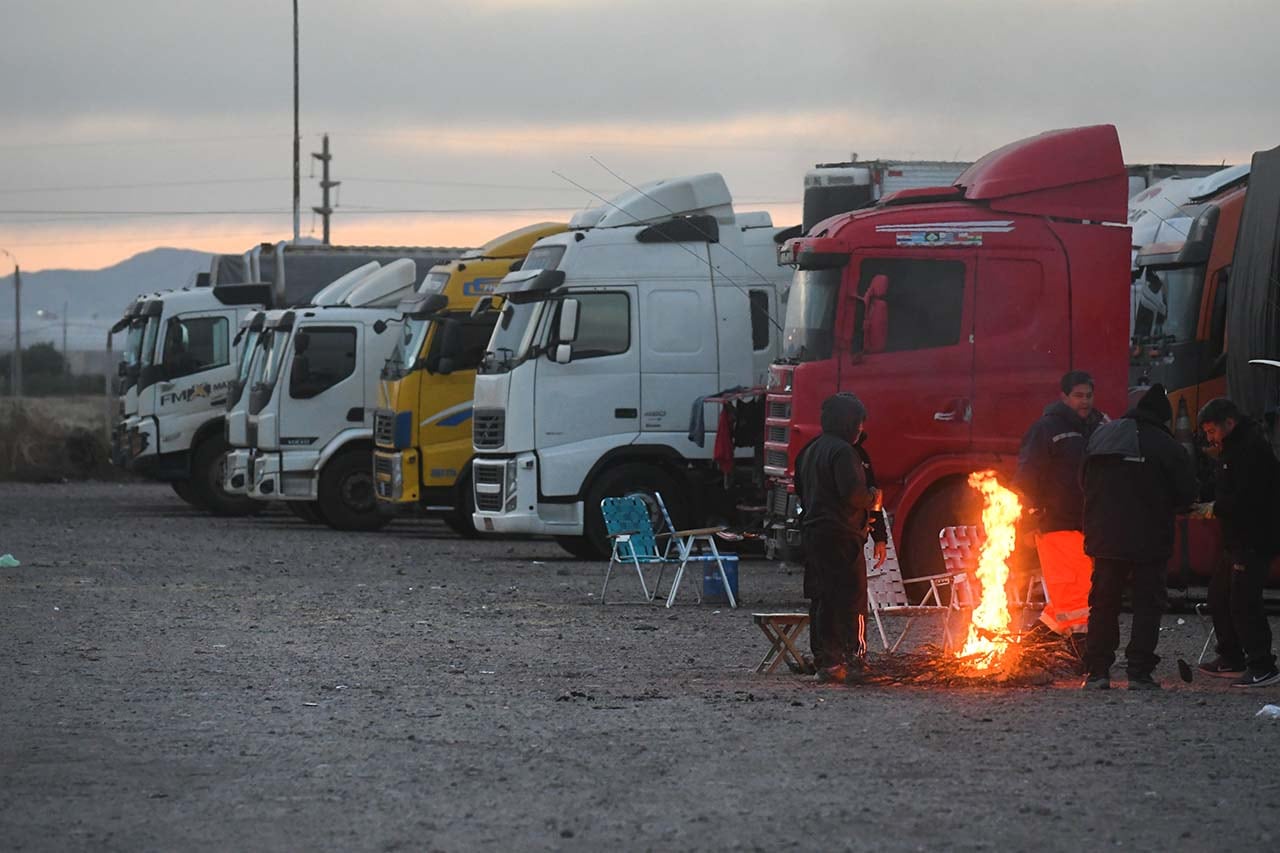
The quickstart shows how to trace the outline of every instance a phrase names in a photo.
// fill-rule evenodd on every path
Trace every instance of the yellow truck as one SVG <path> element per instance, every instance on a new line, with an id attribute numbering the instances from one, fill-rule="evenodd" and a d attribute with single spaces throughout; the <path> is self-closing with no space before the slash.
<path id="1" fill-rule="evenodd" d="M 433 267 L 416 295 L 400 304 L 404 317 L 400 340 L 382 372 L 378 407 L 374 417 L 374 469 L 375 491 L 380 511 L 392 514 L 416 509 L 442 518 L 451 529 L 463 536 L 475 535 L 472 517 L 474 500 L 470 474 L 472 452 L 472 396 L 476 369 L 484 356 L 498 314 L 492 293 L 505 274 L 518 267 L 537 240 L 568 230 L 562 223 L 537 223 L 505 234 L 452 262 Z"/>

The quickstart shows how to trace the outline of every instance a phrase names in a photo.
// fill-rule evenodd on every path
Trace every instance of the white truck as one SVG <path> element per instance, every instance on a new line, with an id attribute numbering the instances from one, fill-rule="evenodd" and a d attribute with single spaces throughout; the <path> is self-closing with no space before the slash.
<path id="1" fill-rule="evenodd" d="M 261 377 L 252 379 L 247 394 L 246 438 L 251 447 L 249 497 L 259 500 L 280 500 L 303 505 L 297 514 L 345 530 L 372 530 L 382 526 L 391 518 L 378 512 L 373 479 L 373 416 L 377 406 L 380 374 L 400 338 L 400 300 L 413 294 L 418 277 L 413 260 L 407 258 L 364 272 L 358 281 L 333 284 L 336 290 L 355 284 L 336 304 L 321 304 L 287 311 L 265 323 L 264 334 L 272 336 L 263 346 Z"/>
<path id="2" fill-rule="evenodd" d="M 241 257 L 217 256 L 201 286 L 157 294 L 147 299 L 145 313 L 157 319 L 153 345 L 143 341 L 136 386 L 137 406 L 118 430 L 118 460 L 137 474 L 175 483 L 175 491 L 191 502 L 219 515 L 250 513 L 259 507 L 255 502 L 224 490 L 223 464 L 228 446 L 223 432 L 227 393 L 237 377 L 239 363 L 233 343 L 238 327 L 260 308 L 305 303 L 326 283 L 373 260 L 412 257 L 423 271 L 460 255 L 461 249 L 417 249 L 278 244 L 262 244 Z M 243 277 L 249 280 L 234 284 L 226 279 Z"/>
<path id="3" fill-rule="evenodd" d="M 762 385 L 779 347 L 777 326 L 791 271 L 776 264 L 777 239 L 789 231 L 774 227 L 766 213 L 735 214 L 729 190 L 720 174 L 710 173 L 646 184 L 573 218 L 568 232 L 541 239 L 530 252 L 520 270 L 506 275 L 495 292 L 505 300 L 475 383 L 473 420 L 475 527 L 482 532 L 552 535 L 573 555 L 590 556 L 609 552 L 598 505 L 604 496 L 660 492 L 678 525 L 733 516 L 739 483 L 755 479 L 752 446 L 734 450 L 728 477 L 713 461 L 718 407 L 698 405 L 706 426 L 701 445 L 690 435 L 696 400 L 731 387 Z"/>

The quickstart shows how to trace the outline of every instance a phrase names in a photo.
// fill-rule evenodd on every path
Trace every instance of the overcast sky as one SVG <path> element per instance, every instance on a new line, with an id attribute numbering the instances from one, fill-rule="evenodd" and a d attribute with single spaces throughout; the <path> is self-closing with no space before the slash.
<path id="1" fill-rule="evenodd" d="M 1108 122 L 1118 125 L 1128 162 L 1238 162 L 1280 143 L 1280 3 L 1275 0 L 1003 0 L 863 2 L 859 0 L 649 0 L 605 3 L 581 0 L 345 0 L 300 0 L 304 234 L 317 233 L 318 173 L 308 157 L 330 133 L 340 204 L 332 222 L 334 243 L 473 245 L 532 220 L 562 217 L 594 200 L 553 171 L 608 196 L 624 188 L 589 158 L 593 155 L 632 182 L 713 169 L 724 173 L 741 209 L 770 209 L 780 225 L 797 219 L 802 175 L 811 164 L 850 156 L 970 160 L 1007 141 L 1050 128 Z M 287 0 L 0 0 L 6 38 L 0 58 L 0 243 L 28 269 L 103 266 L 159 244 L 228 252 L 291 235 L 291 3 Z"/>

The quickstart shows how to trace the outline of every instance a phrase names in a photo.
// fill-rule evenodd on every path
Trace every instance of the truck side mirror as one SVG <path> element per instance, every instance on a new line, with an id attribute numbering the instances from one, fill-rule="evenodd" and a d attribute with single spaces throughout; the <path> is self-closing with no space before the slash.
<path id="1" fill-rule="evenodd" d="M 441 337 L 438 360 L 434 372 L 441 375 L 448 375 L 455 371 L 456 359 L 461 349 L 462 340 L 461 331 L 461 324 L 454 318 L 443 320 L 439 333 Z"/>
<path id="2" fill-rule="evenodd" d="M 557 335 L 557 343 L 564 345 L 571 344 L 576 340 L 578 333 L 580 306 L 579 299 L 566 298 L 561 302 Z"/>
<path id="3" fill-rule="evenodd" d="M 569 364 L 572 360 L 572 346 L 569 344 L 558 344 L 553 351 L 553 360 L 559 364 Z"/>
<path id="4" fill-rule="evenodd" d="M 864 297 L 864 309 L 863 348 L 865 353 L 870 354 L 885 352 L 889 328 L 889 306 L 887 300 L 889 281 L 887 276 L 881 274 L 873 277 Z"/>

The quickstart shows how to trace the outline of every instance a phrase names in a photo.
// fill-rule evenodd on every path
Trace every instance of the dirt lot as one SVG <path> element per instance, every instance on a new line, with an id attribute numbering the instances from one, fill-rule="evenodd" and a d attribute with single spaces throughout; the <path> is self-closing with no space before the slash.
<path id="1" fill-rule="evenodd" d="M 380 534 L 339 534 L 280 515 L 216 521 L 190 510 L 162 486 L 107 484 L 30 486 L 0 484 L 0 552 L 14 552 L 23 567 L 0 571 L 0 847 L 22 850 L 293 849 L 1003 849 L 1088 850 L 1101 848 L 1274 850 L 1280 847 L 1280 722 L 1254 718 L 1263 703 L 1280 703 L 1280 689 L 1244 690 L 1177 681 L 1173 659 L 1197 656 L 1204 631 L 1196 617 L 1167 616 L 1161 643 L 1164 694 L 1084 694 L 1071 681 L 1036 689 L 842 688 L 751 672 L 764 648 L 750 611 L 799 607 L 799 577 L 774 563 L 743 562 L 740 612 L 693 606 L 691 594 L 670 611 L 640 604 L 634 577 L 621 576 L 610 591 L 627 604 L 597 606 L 603 564 L 567 561 L 553 542 L 460 541 L 432 522 L 398 524 Z"/>

